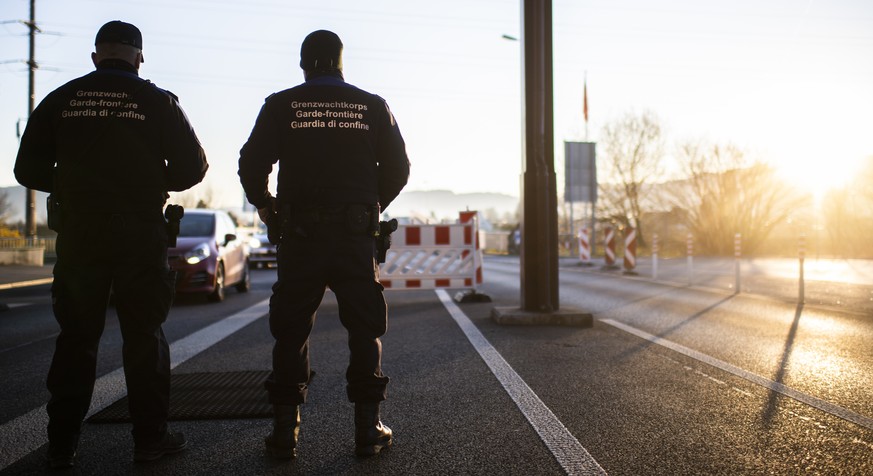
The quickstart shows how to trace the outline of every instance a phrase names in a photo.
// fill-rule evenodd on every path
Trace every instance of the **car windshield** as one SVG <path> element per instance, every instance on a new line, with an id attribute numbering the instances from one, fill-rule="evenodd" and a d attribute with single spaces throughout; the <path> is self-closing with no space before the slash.
<path id="1" fill-rule="evenodd" d="M 188 237 L 212 236 L 214 232 L 215 220 L 214 215 L 202 214 L 185 214 L 181 220 L 179 237 Z"/>

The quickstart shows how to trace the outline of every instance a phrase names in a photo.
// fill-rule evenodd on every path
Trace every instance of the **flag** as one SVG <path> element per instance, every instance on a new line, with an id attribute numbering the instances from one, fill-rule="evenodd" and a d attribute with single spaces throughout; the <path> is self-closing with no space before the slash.
<path id="1" fill-rule="evenodd" d="M 583 90 L 583 109 L 584 119 L 587 124 L 588 121 L 588 111 L 587 88 L 587 77 L 584 81 Z"/>

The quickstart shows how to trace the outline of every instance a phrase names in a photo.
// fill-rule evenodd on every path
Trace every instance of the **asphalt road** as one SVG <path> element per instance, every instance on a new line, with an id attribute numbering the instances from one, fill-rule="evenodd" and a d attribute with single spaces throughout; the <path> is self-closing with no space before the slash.
<path id="1" fill-rule="evenodd" d="M 457 305 L 440 302 L 452 294 L 423 291 L 389 291 L 390 327 L 384 341 L 384 370 L 392 379 L 389 400 L 383 406 L 383 421 L 395 431 L 396 444 L 377 458 L 363 460 L 353 457 L 352 405 L 345 398 L 346 335 L 338 321 L 335 300 L 327 294 L 312 338 L 313 366 L 318 373 L 303 413 L 298 460 L 288 464 L 264 457 L 261 440 L 271 427 L 268 419 L 192 421 L 172 423 L 189 437 L 190 450 L 148 465 L 134 465 L 128 424 L 85 424 L 78 469 L 68 474 L 566 474 L 873 474 L 873 316 L 707 289 L 681 286 L 567 266 L 561 269 L 561 306 L 594 313 L 594 328 L 499 326 L 490 319 L 492 307 L 518 306 L 519 283 L 517 259 L 486 258 L 484 290 L 495 302 Z M 0 291 L 10 310 L 0 313 L 0 370 L 5 380 L 0 396 L 0 474 L 41 474 L 44 469 L 44 434 L 37 417 L 47 397 L 43 384 L 57 330 L 52 317 L 47 285 Z M 193 298 L 175 305 L 165 328 L 179 373 L 269 369 L 271 341 L 263 311 L 276 270 L 257 270 L 251 293 L 229 292 L 226 302 L 210 305 Z M 101 348 L 96 400 L 117 398 L 112 386 L 113 371 L 120 367 L 120 335 L 111 312 Z M 229 328 L 227 337 L 203 337 L 207 329 Z"/>

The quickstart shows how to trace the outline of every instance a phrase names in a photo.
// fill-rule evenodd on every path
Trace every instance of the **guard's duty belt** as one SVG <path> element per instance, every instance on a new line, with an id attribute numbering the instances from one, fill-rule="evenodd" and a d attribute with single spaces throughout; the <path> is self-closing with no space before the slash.
<path id="1" fill-rule="evenodd" d="M 303 209 L 299 208 L 282 209 L 282 213 L 294 221 L 298 221 L 308 223 L 322 223 L 326 224 L 337 223 L 347 223 L 349 220 L 349 214 L 353 210 L 372 213 L 374 217 L 378 212 L 378 206 L 346 205 L 333 205 L 329 206 L 321 206 Z"/>
<path id="2" fill-rule="evenodd" d="M 294 220 L 310 223 L 323 223 L 327 224 L 334 223 L 343 223 L 347 221 L 348 206 L 337 206 L 335 207 L 320 207 L 302 210 L 290 210 L 290 217 Z"/>

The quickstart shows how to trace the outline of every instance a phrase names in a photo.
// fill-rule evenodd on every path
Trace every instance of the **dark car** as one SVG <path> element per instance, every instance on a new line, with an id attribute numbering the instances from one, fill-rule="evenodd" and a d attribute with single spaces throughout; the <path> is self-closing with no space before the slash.
<path id="1" fill-rule="evenodd" d="M 277 263 L 277 247 L 269 242 L 268 236 L 265 229 L 259 229 L 248 241 L 250 249 L 250 265 L 254 268 L 262 267 L 266 268 Z"/>
<path id="2" fill-rule="evenodd" d="M 242 239 L 238 238 L 234 222 L 226 212 L 218 210 L 194 209 L 185 211 L 180 226 L 180 231 L 177 241 L 177 246 L 168 250 L 170 268 L 177 272 L 176 293 L 200 293 L 206 295 L 210 301 L 223 301 L 227 287 L 235 286 L 238 292 L 246 292 L 250 289 L 249 256 L 248 248 Z"/>

